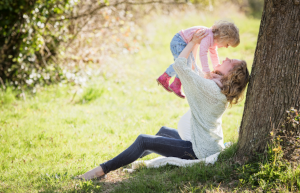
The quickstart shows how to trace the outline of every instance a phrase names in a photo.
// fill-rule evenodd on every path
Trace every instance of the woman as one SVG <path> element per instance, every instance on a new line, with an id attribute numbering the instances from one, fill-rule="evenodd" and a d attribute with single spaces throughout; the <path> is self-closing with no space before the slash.
<path id="1" fill-rule="evenodd" d="M 215 70 L 212 74 L 212 80 L 204 78 L 204 74 L 201 72 L 195 73 L 192 69 L 187 66 L 187 59 L 192 50 L 197 46 L 206 35 L 204 31 L 199 31 L 194 34 L 193 39 L 187 45 L 176 60 L 173 67 L 180 78 L 190 107 L 190 110 L 182 118 L 179 123 L 178 130 L 165 127 L 161 128 L 158 133 L 154 136 L 142 134 L 138 136 L 134 143 L 128 148 L 116 157 L 85 173 L 77 178 L 86 180 L 103 178 L 108 172 L 117 169 L 130 163 L 151 153 L 156 153 L 168 157 L 177 157 L 183 159 L 198 159 L 206 157 L 221 151 L 224 147 L 223 142 L 223 135 L 221 126 L 222 120 L 222 116 L 227 106 L 238 102 L 244 91 L 249 78 L 249 73 L 247 69 L 246 62 L 241 60 L 227 58 L 220 64 L 216 66 Z"/>

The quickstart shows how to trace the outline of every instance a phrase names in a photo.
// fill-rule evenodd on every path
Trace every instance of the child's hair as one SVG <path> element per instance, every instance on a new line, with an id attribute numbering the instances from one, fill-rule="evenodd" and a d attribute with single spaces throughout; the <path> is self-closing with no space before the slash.
<path id="1" fill-rule="evenodd" d="M 239 34 L 239 30 L 235 24 L 231 22 L 222 20 L 216 22 L 215 23 L 212 27 L 213 36 L 221 42 L 226 41 L 230 42 L 232 47 L 235 47 L 239 45 L 240 41 Z"/>
<path id="2" fill-rule="evenodd" d="M 223 85 L 222 89 L 221 87 L 221 92 L 226 96 L 227 100 L 230 104 L 230 106 L 233 104 L 237 104 L 239 101 L 243 99 L 246 86 L 249 81 L 249 72 L 247 68 L 247 63 L 243 60 L 238 64 L 236 65 L 230 70 L 228 74 L 222 77 L 221 82 Z M 219 72 L 215 72 L 215 73 L 220 74 Z"/>

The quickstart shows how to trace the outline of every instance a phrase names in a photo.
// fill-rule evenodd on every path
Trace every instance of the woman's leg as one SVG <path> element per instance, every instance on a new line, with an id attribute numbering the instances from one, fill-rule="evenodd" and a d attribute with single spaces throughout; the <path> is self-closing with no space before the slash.
<path id="1" fill-rule="evenodd" d="M 173 139 L 177 139 L 181 140 L 181 139 L 178 133 L 178 130 L 164 126 L 163 127 L 162 126 L 158 132 L 157 132 L 156 136 L 166 137 L 169 138 Z M 104 175 L 104 172 L 101 166 L 99 166 L 87 172 L 80 177 L 89 180 L 87 179 L 92 179 L 96 177 Z M 144 157 L 154 152 L 150 150 L 144 150 L 143 154 L 138 158 L 140 158 Z M 129 146 L 129 148 L 127 150 L 131 148 Z M 114 159 L 116 159 L 115 157 Z"/>
<path id="2" fill-rule="evenodd" d="M 156 136 L 160 136 L 165 137 L 176 139 L 181 139 L 178 133 L 178 130 L 164 126 L 157 132 Z M 142 158 L 154 152 L 151 152 L 153 151 L 148 150 L 147 150 L 139 157 Z"/>
<path id="3" fill-rule="evenodd" d="M 193 151 L 191 142 L 178 139 L 171 138 L 159 136 L 154 136 L 142 134 L 138 136 L 138 137 L 132 145 L 120 154 L 114 158 L 104 163 L 100 164 L 101 168 L 102 168 L 104 173 L 107 173 L 111 171 L 119 168 L 133 162 L 142 156 L 145 151 L 150 151 L 157 154 L 168 157 L 177 157 L 183 159 L 197 159 L 197 158 Z"/>
<path id="4" fill-rule="evenodd" d="M 178 133 L 178 130 L 164 126 L 163 127 L 162 126 L 158 132 L 157 132 L 156 136 L 161 136 L 171 138 L 177 139 L 181 139 L 181 138 Z"/>

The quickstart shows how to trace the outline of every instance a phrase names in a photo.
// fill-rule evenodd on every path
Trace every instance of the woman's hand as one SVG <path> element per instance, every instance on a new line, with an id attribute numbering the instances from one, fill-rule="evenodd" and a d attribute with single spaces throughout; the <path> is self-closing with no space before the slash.
<path id="1" fill-rule="evenodd" d="M 212 79 L 212 77 L 211 72 L 205 73 L 204 71 L 204 77 L 207 79 Z"/>
<path id="2" fill-rule="evenodd" d="M 191 41 L 196 44 L 200 44 L 201 40 L 208 35 L 206 32 L 206 30 L 202 29 L 200 29 L 195 32 Z"/>
<path id="3" fill-rule="evenodd" d="M 222 85 L 221 80 L 223 76 L 220 75 L 215 73 L 211 73 L 212 80 L 221 88 L 223 87 L 223 83 Z"/>
<path id="4" fill-rule="evenodd" d="M 205 30 L 199 30 L 195 32 L 192 39 L 183 50 L 179 55 L 178 57 L 183 57 L 187 59 L 188 59 L 189 55 L 196 44 L 199 44 L 204 37 L 208 35 L 206 34 Z"/>

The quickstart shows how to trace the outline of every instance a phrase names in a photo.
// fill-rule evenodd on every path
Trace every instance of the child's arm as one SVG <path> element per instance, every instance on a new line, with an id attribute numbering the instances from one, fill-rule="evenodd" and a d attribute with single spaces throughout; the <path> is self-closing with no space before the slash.
<path id="1" fill-rule="evenodd" d="M 210 56 L 212 63 L 214 69 L 216 68 L 214 67 L 220 63 L 217 50 L 217 46 L 216 48 L 210 48 L 209 50 L 210 52 Z"/>
<path id="2" fill-rule="evenodd" d="M 202 67 L 202 70 L 205 76 L 205 78 L 210 79 L 212 78 L 210 74 L 210 71 L 208 63 L 208 58 L 207 56 L 210 45 L 210 37 L 207 37 L 203 39 L 200 44 L 200 50 L 199 55 Z"/>

